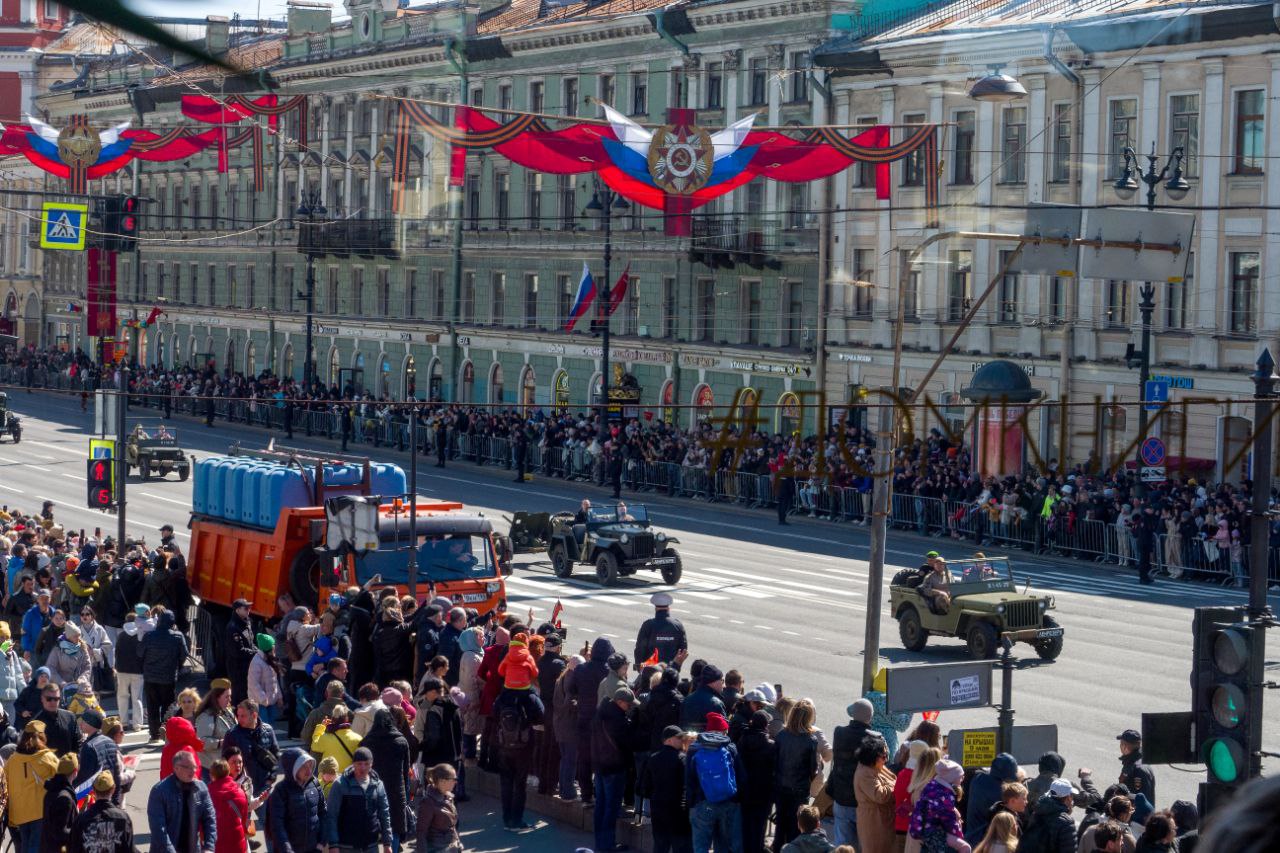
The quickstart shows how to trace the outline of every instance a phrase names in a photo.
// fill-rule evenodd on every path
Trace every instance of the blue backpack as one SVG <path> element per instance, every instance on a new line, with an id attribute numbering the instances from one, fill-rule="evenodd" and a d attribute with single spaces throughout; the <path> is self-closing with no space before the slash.
<path id="1" fill-rule="evenodd" d="M 693 761 L 699 784 L 707 801 L 715 804 L 731 800 L 737 793 L 737 784 L 733 757 L 726 745 L 718 748 L 702 747 L 693 752 Z"/>

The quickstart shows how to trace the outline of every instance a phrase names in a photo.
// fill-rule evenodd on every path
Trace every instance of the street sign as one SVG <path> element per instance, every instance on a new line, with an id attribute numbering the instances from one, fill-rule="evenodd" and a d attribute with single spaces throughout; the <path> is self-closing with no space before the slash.
<path id="1" fill-rule="evenodd" d="M 1055 277 L 1074 277 L 1078 268 L 1080 251 L 1079 246 L 1027 242 L 1009 269 L 1010 273 L 1022 273 Z M 1081 224 L 1082 208 L 1073 206 L 1032 204 L 1026 212 L 1026 219 L 1022 233 L 1028 237 L 1035 237 L 1075 239 L 1081 236 Z"/>
<path id="2" fill-rule="evenodd" d="M 79 251 L 84 250 L 86 242 L 88 211 L 88 205 L 62 202 L 45 202 L 42 207 L 40 242 L 40 248 Z"/>
<path id="3" fill-rule="evenodd" d="M 951 730 L 947 737 L 948 756 L 966 768 L 989 767 L 997 753 L 998 727 Z M 1058 734 L 1056 724 L 1042 725 L 1015 725 L 1013 729 L 1012 744 L 1009 750 L 1019 765 L 1035 765 L 1045 752 L 1056 752 L 1058 748 Z"/>
<path id="4" fill-rule="evenodd" d="M 100 436 L 117 433 L 117 394 L 113 391 L 99 389 L 95 391 L 94 408 L 94 432 Z"/>
<path id="5" fill-rule="evenodd" d="M 1167 481 L 1167 470 L 1165 466 L 1142 466 L 1140 470 L 1141 481 L 1145 483 L 1160 483 Z"/>
<path id="6" fill-rule="evenodd" d="M 1146 411 L 1157 411 L 1168 402 L 1169 396 L 1170 384 L 1161 380 L 1148 380 L 1145 384 L 1144 395 Z"/>
<path id="7" fill-rule="evenodd" d="M 1096 248 L 1084 246 L 1080 249 L 1080 278 L 1180 283 L 1185 279 L 1196 216 L 1190 213 L 1161 211 L 1156 212 L 1126 208 L 1085 210 L 1081 237 L 1088 240 L 1103 240 L 1139 244 L 1177 244 L 1183 249 L 1176 255 L 1169 251 L 1148 249 L 1140 251 L 1130 248 Z"/>
<path id="8" fill-rule="evenodd" d="M 887 710 L 892 713 L 911 713 L 932 710 L 984 707 L 991 705 L 992 660 L 960 663 L 911 666 L 887 669 L 886 698 Z"/>
<path id="9" fill-rule="evenodd" d="M 1144 441 L 1140 449 L 1140 453 L 1143 463 L 1148 466 L 1160 466 L 1164 464 L 1166 457 L 1166 448 L 1164 443 L 1159 437 L 1148 437 Z"/>

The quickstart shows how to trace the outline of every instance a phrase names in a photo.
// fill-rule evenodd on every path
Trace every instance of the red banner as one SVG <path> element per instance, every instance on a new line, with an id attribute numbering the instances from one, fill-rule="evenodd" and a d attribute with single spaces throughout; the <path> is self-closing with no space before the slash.
<path id="1" fill-rule="evenodd" d="M 87 251 L 87 302 L 88 306 L 87 323 L 87 334 L 92 337 L 112 337 L 116 330 L 116 252 L 90 247 Z"/>

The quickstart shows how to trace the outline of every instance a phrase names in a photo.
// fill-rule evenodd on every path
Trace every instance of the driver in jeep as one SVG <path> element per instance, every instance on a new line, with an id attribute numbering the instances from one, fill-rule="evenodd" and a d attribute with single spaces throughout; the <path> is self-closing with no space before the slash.
<path id="1" fill-rule="evenodd" d="M 926 557 L 926 565 L 929 571 L 924 577 L 919 587 L 919 593 L 926 598 L 932 611 L 940 615 L 948 612 L 950 605 L 950 577 L 944 559 L 935 551 L 930 551 Z"/>
<path id="2" fill-rule="evenodd" d="M 626 504 L 620 501 L 617 505 L 616 511 L 617 513 L 617 518 L 619 522 L 634 522 L 635 518 L 629 513 Z"/>

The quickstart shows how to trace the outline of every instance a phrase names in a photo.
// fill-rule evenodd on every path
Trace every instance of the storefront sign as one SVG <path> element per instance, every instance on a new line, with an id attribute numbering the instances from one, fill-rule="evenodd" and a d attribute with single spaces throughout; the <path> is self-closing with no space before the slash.
<path id="1" fill-rule="evenodd" d="M 839 361 L 861 363 L 872 363 L 873 359 L 870 355 L 858 353 L 835 353 L 835 359 Z"/>
<path id="2" fill-rule="evenodd" d="M 807 368 L 794 364 L 777 364 L 738 360 L 730 360 L 728 366 L 732 369 L 757 373 L 778 374 L 792 376 L 798 375 Z"/>
<path id="3" fill-rule="evenodd" d="M 703 368 L 713 368 L 719 366 L 720 361 L 717 357 L 692 354 L 682 354 L 680 357 L 680 365 L 684 367 Z"/>
<path id="4" fill-rule="evenodd" d="M 328 335 L 335 335 L 339 334 L 339 326 L 328 326 L 320 325 L 315 327 L 314 332 L 315 334 Z"/>
<path id="5" fill-rule="evenodd" d="M 631 349 L 610 349 L 610 359 L 619 362 L 633 362 L 663 364 L 670 363 L 671 359 L 670 353 L 665 351 L 654 351 Z M 581 355 L 591 358 L 599 358 L 602 354 L 601 348 L 596 346 L 585 346 L 581 348 Z"/>
<path id="6" fill-rule="evenodd" d="M 1027 363 L 1029 364 L 1017 364 L 1028 376 L 1032 377 L 1036 376 L 1036 365 Z M 971 371 L 975 372 L 989 363 L 986 362 L 971 362 Z"/>
<path id="7" fill-rule="evenodd" d="M 467 346 L 471 345 L 471 337 L 467 335 L 459 335 L 455 338 L 457 345 L 462 346 Z"/>
<path id="8" fill-rule="evenodd" d="M 1167 375 L 1153 375 L 1149 378 L 1153 381 L 1166 384 L 1172 389 L 1189 390 L 1193 390 L 1195 386 L 1195 382 L 1194 377 L 1187 376 Z"/>

